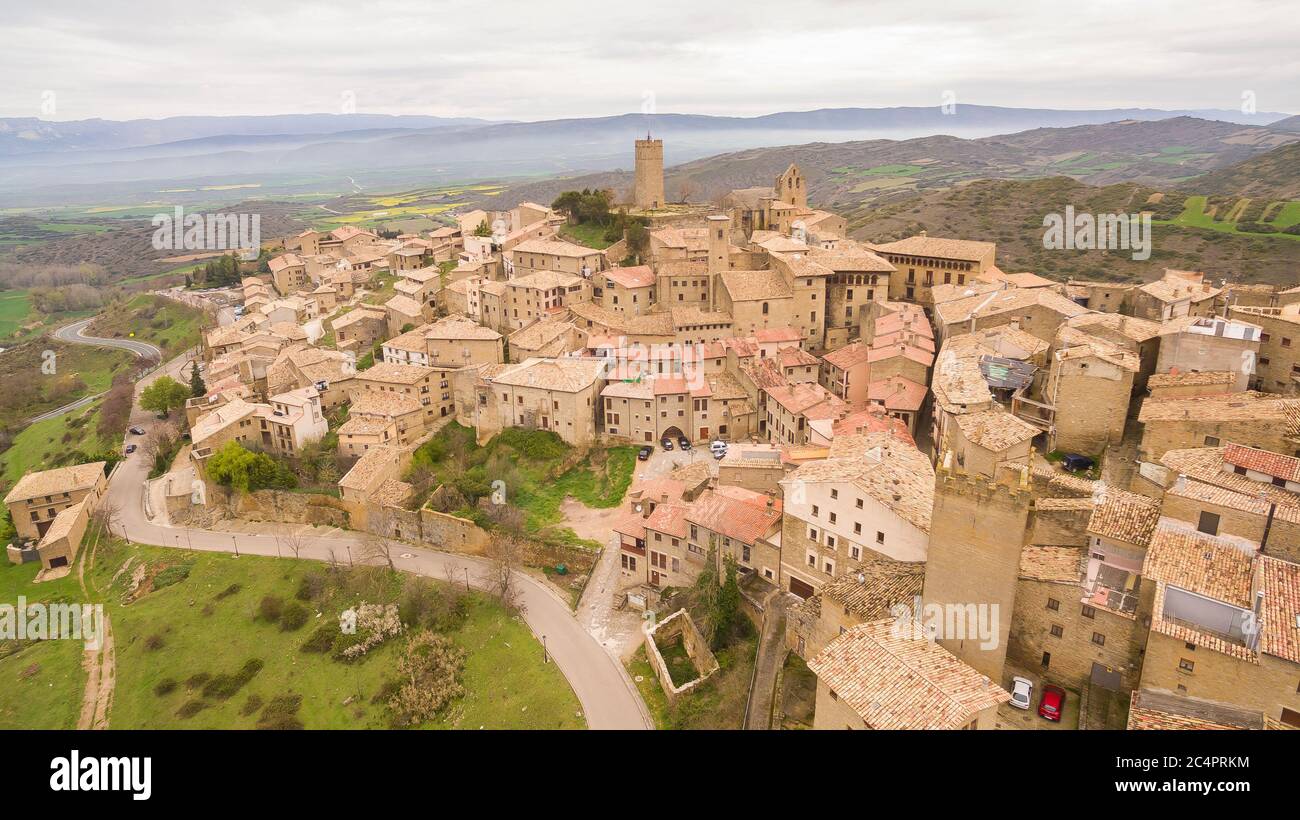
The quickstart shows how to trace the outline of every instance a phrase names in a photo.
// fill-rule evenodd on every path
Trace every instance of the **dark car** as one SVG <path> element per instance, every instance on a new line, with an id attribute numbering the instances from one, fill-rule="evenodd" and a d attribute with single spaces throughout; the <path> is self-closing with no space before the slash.
<path id="1" fill-rule="evenodd" d="M 666 437 L 661 440 L 661 446 L 665 451 L 669 451 L 673 450 L 673 441 L 669 438 Z"/>
<path id="2" fill-rule="evenodd" d="M 138 447 L 134 444 L 128 444 L 125 449 L 125 453 L 128 455 L 134 453 Z"/>
<path id="3" fill-rule="evenodd" d="M 684 436 L 679 436 L 678 440 L 678 444 L 681 450 L 686 451 L 691 450 L 692 446 L 690 441 Z"/>
<path id="4" fill-rule="evenodd" d="M 637 457 L 639 461 L 647 461 L 653 451 L 653 447 L 647 445 L 640 448 Z"/>
<path id="5" fill-rule="evenodd" d="M 1079 454 L 1071 453 L 1064 456 L 1062 460 L 1062 466 L 1067 470 L 1073 472 L 1077 472 L 1089 470 L 1093 467 L 1095 462 L 1092 458 Z"/>
<path id="6" fill-rule="evenodd" d="M 136 435 L 145 435 L 145 430 L 137 426 L 133 426 L 129 428 L 129 432 Z"/>
<path id="7" fill-rule="evenodd" d="M 1060 687 L 1053 685 L 1045 685 L 1043 691 L 1038 710 L 1039 715 L 1051 721 L 1060 722 L 1066 699 L 1066 691 Z"/>

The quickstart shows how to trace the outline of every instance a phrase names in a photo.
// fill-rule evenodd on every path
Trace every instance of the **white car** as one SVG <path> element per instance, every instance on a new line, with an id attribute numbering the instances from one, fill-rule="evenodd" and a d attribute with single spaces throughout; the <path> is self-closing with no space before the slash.
<path id="1" fill-rule="evenodd" d="M 1016 708 L 1027 710 L 1031 707 L 1033 684 L 1029 679 L 1017 676 L 1013 678 L 1013 686 L 1011 694 L 1010 705 Z"/>
<path id="2" fill-rule="evenodd" d="M 728 443 L 724 441 L 720 440 L 713 440 L 710 444 L 710 449 L 713 453 L 724 452 L 728 449 Z"/>

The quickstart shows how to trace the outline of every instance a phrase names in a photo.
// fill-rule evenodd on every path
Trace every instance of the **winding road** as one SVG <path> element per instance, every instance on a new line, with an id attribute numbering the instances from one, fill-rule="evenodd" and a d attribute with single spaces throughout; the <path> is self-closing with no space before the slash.
<path id="1" fill-rule="evenodd" d="M 146 358 L 161 359 L 161 349 L 151 344 L 137 341 L 89 336 L 85 334 L 85 330 L 95 317 L 91 317 L 55 330 L 52 334 L 54 338 L 69 343 L 126 350 L 132 353 L 138 358 Z M 98 393 L 83 397 L 73 402 L 30 418 L 27 423 L 31 424 L 51 419 L 87 405 L 104 394 Z"/>
<path id="2" fill-rule="evenodd" d="M 533 633 L 544 640 L 547 652 L 566 677 L 581 704 L 589 729 L 645 729 L 653 727 L 647 711 L 622 665 L 583 628 L 560 595 L 532 576 L 517 572 L 517 583 L 523 605 L 523 616 Z M 111 477 L 107 498 L 118 510 L 114 531 L 134 542 L 175 548 L 272 556 L 281 555 L 281 547 L 275 536 L 157 525 L 150 520 L 144 508 L 149 466 L 140 451 L 124 459 Z M 393 562 L 398 569 L 440 580 L 454 580 L 485 588 L 491 569 L 489 562 L 474 557 L 419 548 L 400 542 L 392 542 Z M 345 535 L 312 538 L 297 557 L 325 561 L 359 561 L 364 541 L 359 535 Z M 190 361 L 185 357 L 179 357 L 137 383 L 137 392 L 157 377 L 178 374 Z M 152 414 L 135 406 L 131 423 L 148 429 L 156 420 Z"/>
<path id="3" fill-rule="evenodd" d="M 54 331 L 53 336 L 58 340 L 71 343 L 114 348 L 126 350 L 141 358 L 150 358 L 161 359 L 161 350 L 154 345 L 130 339 L 105 338 L 85 335 L 85 329 L 93 322 L 96 317 L 91 317 L 63 327 Z"/>

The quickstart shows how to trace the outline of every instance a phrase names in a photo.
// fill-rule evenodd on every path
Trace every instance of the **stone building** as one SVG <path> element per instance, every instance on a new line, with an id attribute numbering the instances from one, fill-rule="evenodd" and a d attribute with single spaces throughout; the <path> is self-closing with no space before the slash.
<path id="1" fill-rule="evenodd" d="M 632 204 L 639 209 L 652 210 L 661 208 L 665 205 L 663 168 L 664 156 L 663 139 L 652 139 L 648 133 L 646 139 L 635 141 L 634 176 Z"/>

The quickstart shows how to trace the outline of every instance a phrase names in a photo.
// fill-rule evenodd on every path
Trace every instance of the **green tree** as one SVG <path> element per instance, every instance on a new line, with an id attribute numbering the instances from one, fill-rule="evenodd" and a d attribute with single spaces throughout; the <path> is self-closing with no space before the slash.
<path id="1" fill-rule="evenodd" d="M 206 385 L 200 374 L 196 360 L 192 365 L 190 376 L 190 389 L 191 397 L 198 398 L 206 395 Z"/>
<path id="2" fill-rule="evenodd" d="M 262 489 L 288 489 L 297 486 L 297 481 L 292 472 L 265 453 L 247 450 L 238 441 L 229 441 L 208 459 L 207 471 L 211 478 L 224 486 L 247 492 L 252 492 Z"/>
<path id="3" fill-rule="evenodd" d="M 180 383 L 168 376 L 162 376 L 143 390 L 140 399 L 140 404 L 143 409 L 154 411 L 160 416 L 166 417 L 172 409 L 183 407 L 187 399 L 191 397 L 191 388 Z"/>
<path id="4" fill-rule="evenodd" d="M 485 218 L 484 220 L 480 222 L 473 232 L 476 237 L 488 237 L 492 235 L 491 229 Z"/>

